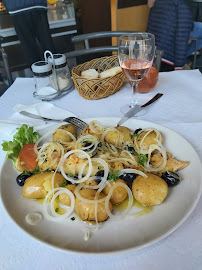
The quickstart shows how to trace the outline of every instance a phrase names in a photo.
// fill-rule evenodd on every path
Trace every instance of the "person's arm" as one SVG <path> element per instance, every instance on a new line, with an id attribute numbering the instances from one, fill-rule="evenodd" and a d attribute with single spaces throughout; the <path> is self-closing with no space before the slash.
<path id="1" fill-rule="evenodd" d="M 193 23 L 191 11 L 187 5 L 182 1 L 177 1 L 176 9 L 177 9 L 176 31 L 175 44 L 175 55 L 174 64 L 177 70 L 178 69 L 182 69 L 185 63 L 187 47 L 189 38 Z"/>
<path id="2" fill-rule="evenodd" d="M 149 8 L 152 8 L 154 6 L 155 0 L 148 0 L 147 3 Z"/>

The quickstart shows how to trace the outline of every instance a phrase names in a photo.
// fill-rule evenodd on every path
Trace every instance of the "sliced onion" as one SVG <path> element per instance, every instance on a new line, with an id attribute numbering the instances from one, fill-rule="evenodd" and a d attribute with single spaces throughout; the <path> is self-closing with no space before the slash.
<path id="1" fill-rule="evenodd" d="M 101 186 L 105 184 L 104 183 L 108 180 L 107 179 L 109 173 L 109 169 L 108 165 L 105 160 L 104 160 L 100 158 L 92 158 L 91 160 L 92 162 L 96 162 L 100 164 L 104 167 L 104 176 L 99 178 L 101 178 L 101 182 L 98 185 L 94 186 L 85 186 L 83 187 L 87 187 L 91 189 L 97 189 Z M 79 173 L 79 176 L 82 175 L 84 169 L 87 164 L 85 163 L 82 167 Z M 92 176 L 88 179 L 91 180 L 96 180 L 98 177 L 97 176 Z"/>
<path id="2" fill-rule="evenodd" d="M 60 129 L 55 129 L 53 130 L 48 132 L 39 138 L 36 142 L 34 146 L 34 150 L 37 155 L 39 151 L 38 150 L 38 146 L 41 141 L 46 137 L 51 134 L 52 134 L 57 131 L 58 131 L 58 130 L 68 134 L 73 140 L 74 141 L 76 141 L 76 139 L 73 134 L 67 131 Z"/>
<path id="3" fill-rule="evenodd" d="M 54 183 L 55 176 L 61 165 L 62 160 L 64 155 L 64 149 L 61 144 L 56 142 L 57 146 L 59 147 L 61 152 L 61 156 L 55 171 L 52 177 L 51 181 L 52 189 L 54 189 L 55 188 Z"/>
<path id="4" fill-rule="evenodd" d="M 160 131 L 154 128 L 147 128 L 140 130 L 137 134 L 139 135 L 144 132 L 146 132 L 146 133 L 141 140 L 140 145 L 139 143 L 139 147 L 137 141 L 139 136 L 135 137 L 134 143 L 137 151 L 140 154 L 147 154 L 148 152 L 148 147 L 146 150 L 144 146 L 143 146 L 145 138 L 153 131 L 156 133 L 156 138 L 158 141 L 162 140 L 162 136 L 160 132 L 158 132 Z"/>
<path id="5" fill-rule="evenodd" d="M 25 218 L 26 222 L 31 225 L 37 225 L 42 219 L 42 215 L 39 213 L 29 213 L 31 214 L 27 214 Z"/>
<path id="6" fill-rule="evenodd" d="M 89 125 L 90 130 L 94 133 L 98 134 L 102 134 L 104 132 L 104 128 L 101 122 L 100 122 L 96 120 L 92 121 L 91 121 Z"/>
<path id="7" fill-rule="evenodd" d="M 90 149 L 93 145 L 93 147 L 89 152 L 88 150 L 88 154 L 93 153 L 96 149 L 99 142 L 98 143 L 98 138 L 96 136 L 90 135 L 84 135 L 80 137 L 76 142 L 76 148 L 84 151 Z M 90 141 L 91 144 L 90 145 L 85 147 L 86 146 L 82 146 L 82 143 L 87 140 Z"/>
<path id="8" fill-rule="evenodd" d="M 74 184 L 81 183 L 87 180 L 90 176 L 92 172 L 92 162 L 90 156 L 85 152 L 81 150 L 77 149 L 76 150 L 72 150 L 66 153 L 63 157 L 61 163 L 60 170 L 64 178 Z M 83 155 L 81 156 L 85 156 L 87 158 L 88 162 L 89 165 L 87 174 L 83 177 L 77 180 L 75 180 L 72 178 L 68 177 L 64 171 L 64 163 L 67 158 L 72 154 L 74 154 L 75 153 L 79 153 Z"/>
<path id="9" fill-rule="evenodd" d="M 117 148 L 113 145 L 108 143 L 106 143 L 106 145 L 109 151 L 113 154 L 117 154 L 118 152 Z"/>
<path id="10" fill-rule="evenodd" d="M 46 216 L 49 220 L 56 221 L 61 221 L 65 219 L 69 216 L 71 215 L 71 214 L 74 210 L 75 198 L 72 192 L 69 190 L 65 188 L 59 187 L 61 188 L 55 188 L 50 191 L 49 191 L 44 200 L 43 205 L 43 210 L 44 216 Z M 64 215 L 60 215 L 55 212 L 54 205 L 55 200 L 61 193 L 65 193 L 70 197 L 71 203 L 71 204 L 69 208 Z M 48 201 L 52 194 L 53 196 L 50 203 L 51 207 L 51 214 L 53 215 L 50 215 L 47 208 L 48 208 L 49 203 Z M 53 195 L 53 193 L 56 192 L 54 195 Z"/>
<path id="11" fill-rule="evenodd" d="M 107 128 L 104 132 L 101 137 L 101 142 L 104 143 L 105 141 L 105 136 L 106 136 L 108 132 L 114 131 L 118 133 L 120 138 L 120 134 L 119 130 L 118 130 L 115 128 Z M 118 139 L 119 141 L 119 138 Z"/>
<path id="12" fill-rule="evenodd" d="M 87 188 L 94 189 L 90 186 L 87 186 L 82 183 L 78 185 L 74 191 L 74 193 L 77 198 L 85 203 L 95 204 L 96 203 L 101 203 L 105 201 L 106 197 L 101 199 L 97 199 L 91 200 L 85 198 L 81 196 L 79 191 L 83 188 L 85 187 Z"/>
<path id="13" fill-rule="evenodd" d="M 153 144 L 152 146 L 151 144 L 148 152 L 148 159 L 145 165 L 144 166 L 145 169 L 149 172 L 154 172 L 163 170 L 165 168 L 167 161 L 167 155 L 166 151 L 162 145 L 161 145 L 159 141 L 160 146 Z M 162 165 L 158 167 L 152 167 L 150 164 L 151 155 L 154 150 L 158 150 L 161 155 L 162 155 L 163 159 Z"/>
<path id="14" fill-rule="evenodd" d="M 52 160 L 51 165 L 50 163 L 50 167 L 54 165 L 57 160 L 59 156 L 58 156 L 53 159 L 52 156 L 51 156 L 55 149 L 57 151 L 54 146 L 59 144 L 55 143 L 57 142 L 47 142 L 42 145 L 40 150 L 39 151 L 37 156 L 38 156 L 37 158 L 39 165 L 42 165 L 45 160 L 47 159 Z M 47 148 L 50 147 L 49 151 L 47 152 L 43 150 L 47 150 L 45 149 Z"/>
<path id="15" fill-rule="evenodd" d="M 135 160 L 127 158 L 111 158 L 113 159 L 109 159 L 106 161 L 110 163 L 111 162 L 115 162 L 119 161 L 123 163 L 126 162 L 128 162 L 136 166 L 137 166 L 137 162 Z"/>
<path id="16" fill-rule="evenodd" d="M 128 186 L 127 185 L 120 182 L 116 182 L 111 188 L 106 198 L 105 203 L 105 208 L 108 215 L 112 220 L 119 220 L 125 216 L 131 208 L 133 204 L 133 197 L 132 192 Z M 122 214 L 116 215 L 112 214 L 109 208 L 109 201 L 115 188 L 119 187 L 118 186 L 124 187 L 127 190 L 129 199 L 127 208 L 126 209 L 126 210 L 121 213 Z"/>

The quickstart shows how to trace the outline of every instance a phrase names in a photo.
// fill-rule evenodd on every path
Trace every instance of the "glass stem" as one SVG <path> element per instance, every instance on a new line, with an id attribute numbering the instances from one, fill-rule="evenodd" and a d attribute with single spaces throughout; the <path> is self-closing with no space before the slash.
<path id="1" fill-rule="evenodd" d="M 137 105 L 138 102 L 136 98 L 135 99 L 136 95 L 138 86 L 139 82 L 140 81 L 133 81 L 131 82 L 132 86 L 132 94 L 131 107 L 135 107 L 133 106 Z"/>

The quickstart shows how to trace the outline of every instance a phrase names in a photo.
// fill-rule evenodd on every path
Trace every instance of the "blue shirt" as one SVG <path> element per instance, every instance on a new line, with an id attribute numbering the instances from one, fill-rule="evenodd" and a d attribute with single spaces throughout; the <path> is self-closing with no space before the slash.
<path id="1" fill-rule="evenodd" d="M 186 54 L 190 33 L 192 29 L 193 22 L 191 10 L 187 4 L 184 0 L 156 0 L 155 4 L 151 10 L 148 22 L 147 32 L 153 33 L 155 35 L 155 39 L 157 48 L 164 51 L 163 58 L 169 61 L 167 62 L 177 67 L 183 67 L 186 58 Z"/>

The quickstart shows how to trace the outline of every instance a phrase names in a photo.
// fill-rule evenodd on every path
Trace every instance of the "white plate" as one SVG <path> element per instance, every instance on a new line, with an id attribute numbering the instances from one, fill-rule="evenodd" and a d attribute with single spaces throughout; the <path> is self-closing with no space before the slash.
<path id="1" fill-rule="evenodd" d="M 7 212 L 14 221 L 22 230 L 42 243 L 46 244 L 57 249 L 70 252 L 83 253 L 88 255 L 97 254 L 117 254 L 146 247 L 166 237 L 181 225 L 189 216 L 195 207 L 201 194 L 202 180 L 201 166 L 199 158 L 192 146 L 181 136 L 168 128 L 153 123 L 134 119 L 132 119 L 126 122 L 126 126 L 134 130 L 138 128 L 153 127 L 158 129 L 163 133 L 165 140 L 164 145 L 168 151 L 172 153 L 176 158 L 186 161 L 190 161 L 190 165 L 178 173 L 182 176 L 183 180 L 178 186 L 169 189 L 169 194 L 164 203 L 155 207 L 151 213 L 137 218 L 125 218 L 120 221 L 113 221 L 109 220 L 103 224 L 99 230 L 90 237 L 89 241 L 85 242 L 83 239 L 84 234 L 82 230 L 83 226 L 77 217 L 75 221 L 68 220 L 65 224 L 53 222 L 43 219 L 38 225 L 34 226 L 29 225 L 25 220 L 25 216 L 31 212 L 41 212 L 42 206 L 34 201 L 23 198 L 21 194 L 22 188 L 17 185 L 15 181 L 17 174 L 10 161 L 5 161 L 2 171 L 1 178 L 1 195 L 4 206 Z M 99 118 L 98 120 L 106 126 L 115 126 L 119 119 L 117 118 Z M 87 122 L 92 121 L 87 118 Z"/>

